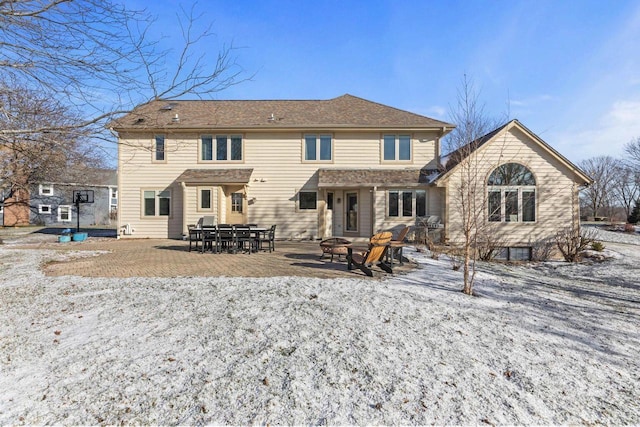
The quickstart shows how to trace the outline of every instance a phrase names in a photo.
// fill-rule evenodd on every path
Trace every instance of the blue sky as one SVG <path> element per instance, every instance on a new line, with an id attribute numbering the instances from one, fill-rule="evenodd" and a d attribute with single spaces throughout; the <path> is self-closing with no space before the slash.
<path id="1" fill-rule="evenodd" d="M 523 1 L 340 1 L 210 0 L 198 2 L 196 9 L 202 16 L 200 23 L 212 23 L 216 36 L 207 53 L 213 62 L 221 45 L 230 43 L 239 48 L 234 54 L 250 80 L 216 94 L 216 99 L 329 99 L 346 93 L 446 121 L 465 74 L 472 78 L 489 115 L 516 118 L 575 163 L 597 155 L 622 156 L 622 147 L 633 138 L 640 137 L 640 2 L 608 0 L 552 1 L 541 0 Z M 191 3 L 174 0 L 137 2 L 159 17 L 158 31 L 168 37 L 163 42 L 167 47 L 176 42 L 174 20 L 180 5 L 189 9 Z"/>

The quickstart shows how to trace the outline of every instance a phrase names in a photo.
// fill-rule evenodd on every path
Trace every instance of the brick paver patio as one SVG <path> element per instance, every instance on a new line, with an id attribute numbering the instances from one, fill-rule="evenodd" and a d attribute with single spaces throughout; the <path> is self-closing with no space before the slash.
<path id="1" fill-rule="evenodd" d="M 121 239 L 98 237 L 91 237 L 83 242 L 58 243 L 55 236 L 50 236 L 49 240 L 32 242 L 27 241 L 16 248 L 51 249 L 63 251 L 107 251 L 101 255 L 49 263 L 42 268 L 45 274 L 53 276 L 73 275 L 89 277 L 164 277 L 205 276 L 254 277 L 294 276 L 325 278 L 367 277 L 359 270 L 348 271 L 346 260 L 335 257 L 333 263 L 328 258 L 320 259 L 322 252 L 317 241 L 277 241 L 275 252 L 263 251 L 256 253 L 221 254 L 188 252 L 188 241 L 164 239 Z M 413 263 L 405 263 L 404 267 L 394 264 L 394 274 L 400 274 L 414 267 Z M 375 266 L 375 278 L 385 277 L 386 273 Z"/>

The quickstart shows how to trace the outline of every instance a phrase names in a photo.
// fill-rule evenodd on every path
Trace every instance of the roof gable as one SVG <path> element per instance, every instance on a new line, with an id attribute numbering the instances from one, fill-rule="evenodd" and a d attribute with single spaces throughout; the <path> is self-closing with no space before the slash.
<path id="1" fill-rule="evenodd" d="M 564 166 L 572 172 L 575 180 L 581 184 L 591 185 L 593 179 L 535 134 L 516 119 L 514 119 L 504 125 L 499 127 L 459 149 L 454 151 L 446 156 L 448 160 L 445 165 L 442 174 L 433 182 L 437 183 L 443 181 L 454 171 L 458 168 L 463 159 L 472 154 L 477 152 L 487 145 L 496 140 L 506 132 L 510 132 L 514 127 L 524 134 L 551 156 L 556 159 Z"/>
<path id="2" fill-rule="evenodd" d="M 422 128 L 451 130 L 454 126 L 448 123 L 346 94 L 339 97 L 327 100 L 193 100 L 173 101 L 157 100 L 138 106 L 130 113 L 110 123 L 109 127 L 119 130 L 172 129 L 191 129 L 214 128 L 236 129 L 307 128 Z"/>

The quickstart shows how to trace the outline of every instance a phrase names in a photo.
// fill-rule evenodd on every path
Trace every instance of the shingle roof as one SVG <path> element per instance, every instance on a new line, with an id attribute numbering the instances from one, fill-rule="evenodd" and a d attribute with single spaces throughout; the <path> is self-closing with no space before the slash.
<path id="1" fill-rule="evenodd" d="M 253 169 L 251 168 L 235 168 L 233 169 L 187 169 L 177 178 L 177 182 L 182 182 L 190 184 L 235 184 L 248 183 L 250 179 Z"/>
<path id="2" fill-rule="evenodd" d="M 398 186 L 403 188 L 414 186 L 421 186 L 430 183 L 430 175 L 434 172 L 426 169 L 319 169 L 318 188 L 339 187 L 369 187 L 378 186 L 383 187 Z"/>
<path id="3" fill-rule="evenodd" d="M 451 124 L 346 94 L 339 97 L 327 100 L 196 100 L 174 101 L 155 100 L 137 107 L 130 113 L 112 122 L 109 126 L 115 130 L 152 129 L 191 129 L 214 128 L 239 129 L 256 128 L 350 128 L 354 127 L 373 128 L 454 128 Z"/>

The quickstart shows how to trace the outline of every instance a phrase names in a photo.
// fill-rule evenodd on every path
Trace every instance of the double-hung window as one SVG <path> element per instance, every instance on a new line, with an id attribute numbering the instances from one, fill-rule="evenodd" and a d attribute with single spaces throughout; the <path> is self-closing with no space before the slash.
<path id="1" fill-rule="evenodd" d="M 71 206 L 67 205 L 62 205 L 58 207 L 58 222 L 68 222 L 72 220 L 72 213 Z"/>
<path id="2" fill-rule="evenodd" d="M 142 213 L 144 217 L 153 217 L 170 216 L 171 194 L 170 190 L 143 190 L 143 211 Z"/>
<path id="3" fill-rule="evenodd" d="M 387 213 L 389 217 L 401 217 L 426 216 L 426 190 L 392 190 L 388 192 L 388 200 Z"/>
<path id="4" fill-rule="evenodd" d="M 205 161 L 228 161 L 239 162 L 243 160 L 243 150 L 242 135 L 216 135 L 215 137 L 211 135 L 205 135 L 201 137 L 200 160 Z"/>
<path id="5" fill-rule="evenodd" d="M 317 209 L 317 192 L 313 191 L 301 191 L 298 193 L 299 205 L 299 210 L 313 210 Z"/>
<path id="6" fill-rule="evenodd" d="M 154 146 L 154 156 L 153 158 L 155 162 L 163 162 L 166 160 L 165 153 L 166 152 L 165 139 L 164 135 L 155 135 Z"/>
<path id="7" fill-rule="evenodd" d="M 388 134 L 383 136 L 383 161 L 411 161 L 412 144 L 410 135 L 392 135 Z"/>
<path id="8" fill-rule="evenodd" d="M 51 184 L 40 184 L 39 187 L 39 195 L 49 196 L 53 196 L 54 192 L 53 191 L 53 185 Z"/>
<path id="9" fill-rule="evenodd" d="M 213 160 L 213 136 L 201 136 L 201 160 L 205 161 L 209 161 Z"/>
<path id="10" fill-rule="evenodd" d="M 198 211 L 213 211 L 213 202 L 212 204 L 213 196 L 213 188 L 207 188 L 200 187 L 198 190 Z"/>
<path id="11" fill-rule="evenodd" d="M 536 222 L 536 184 L 534 176 L 529 169 L 519 163 L 508 163 L 500 166 L 493 171 L 489 177 L 487 184 L 487 190 L 488 222 Z"/>
<path id="12" fill-rule="evenodd" d="M 319 135 L 309 134 L 305 135 L 304 146 L 304 161 L 332 161 L 332 139 L 331 135 Z"/>

